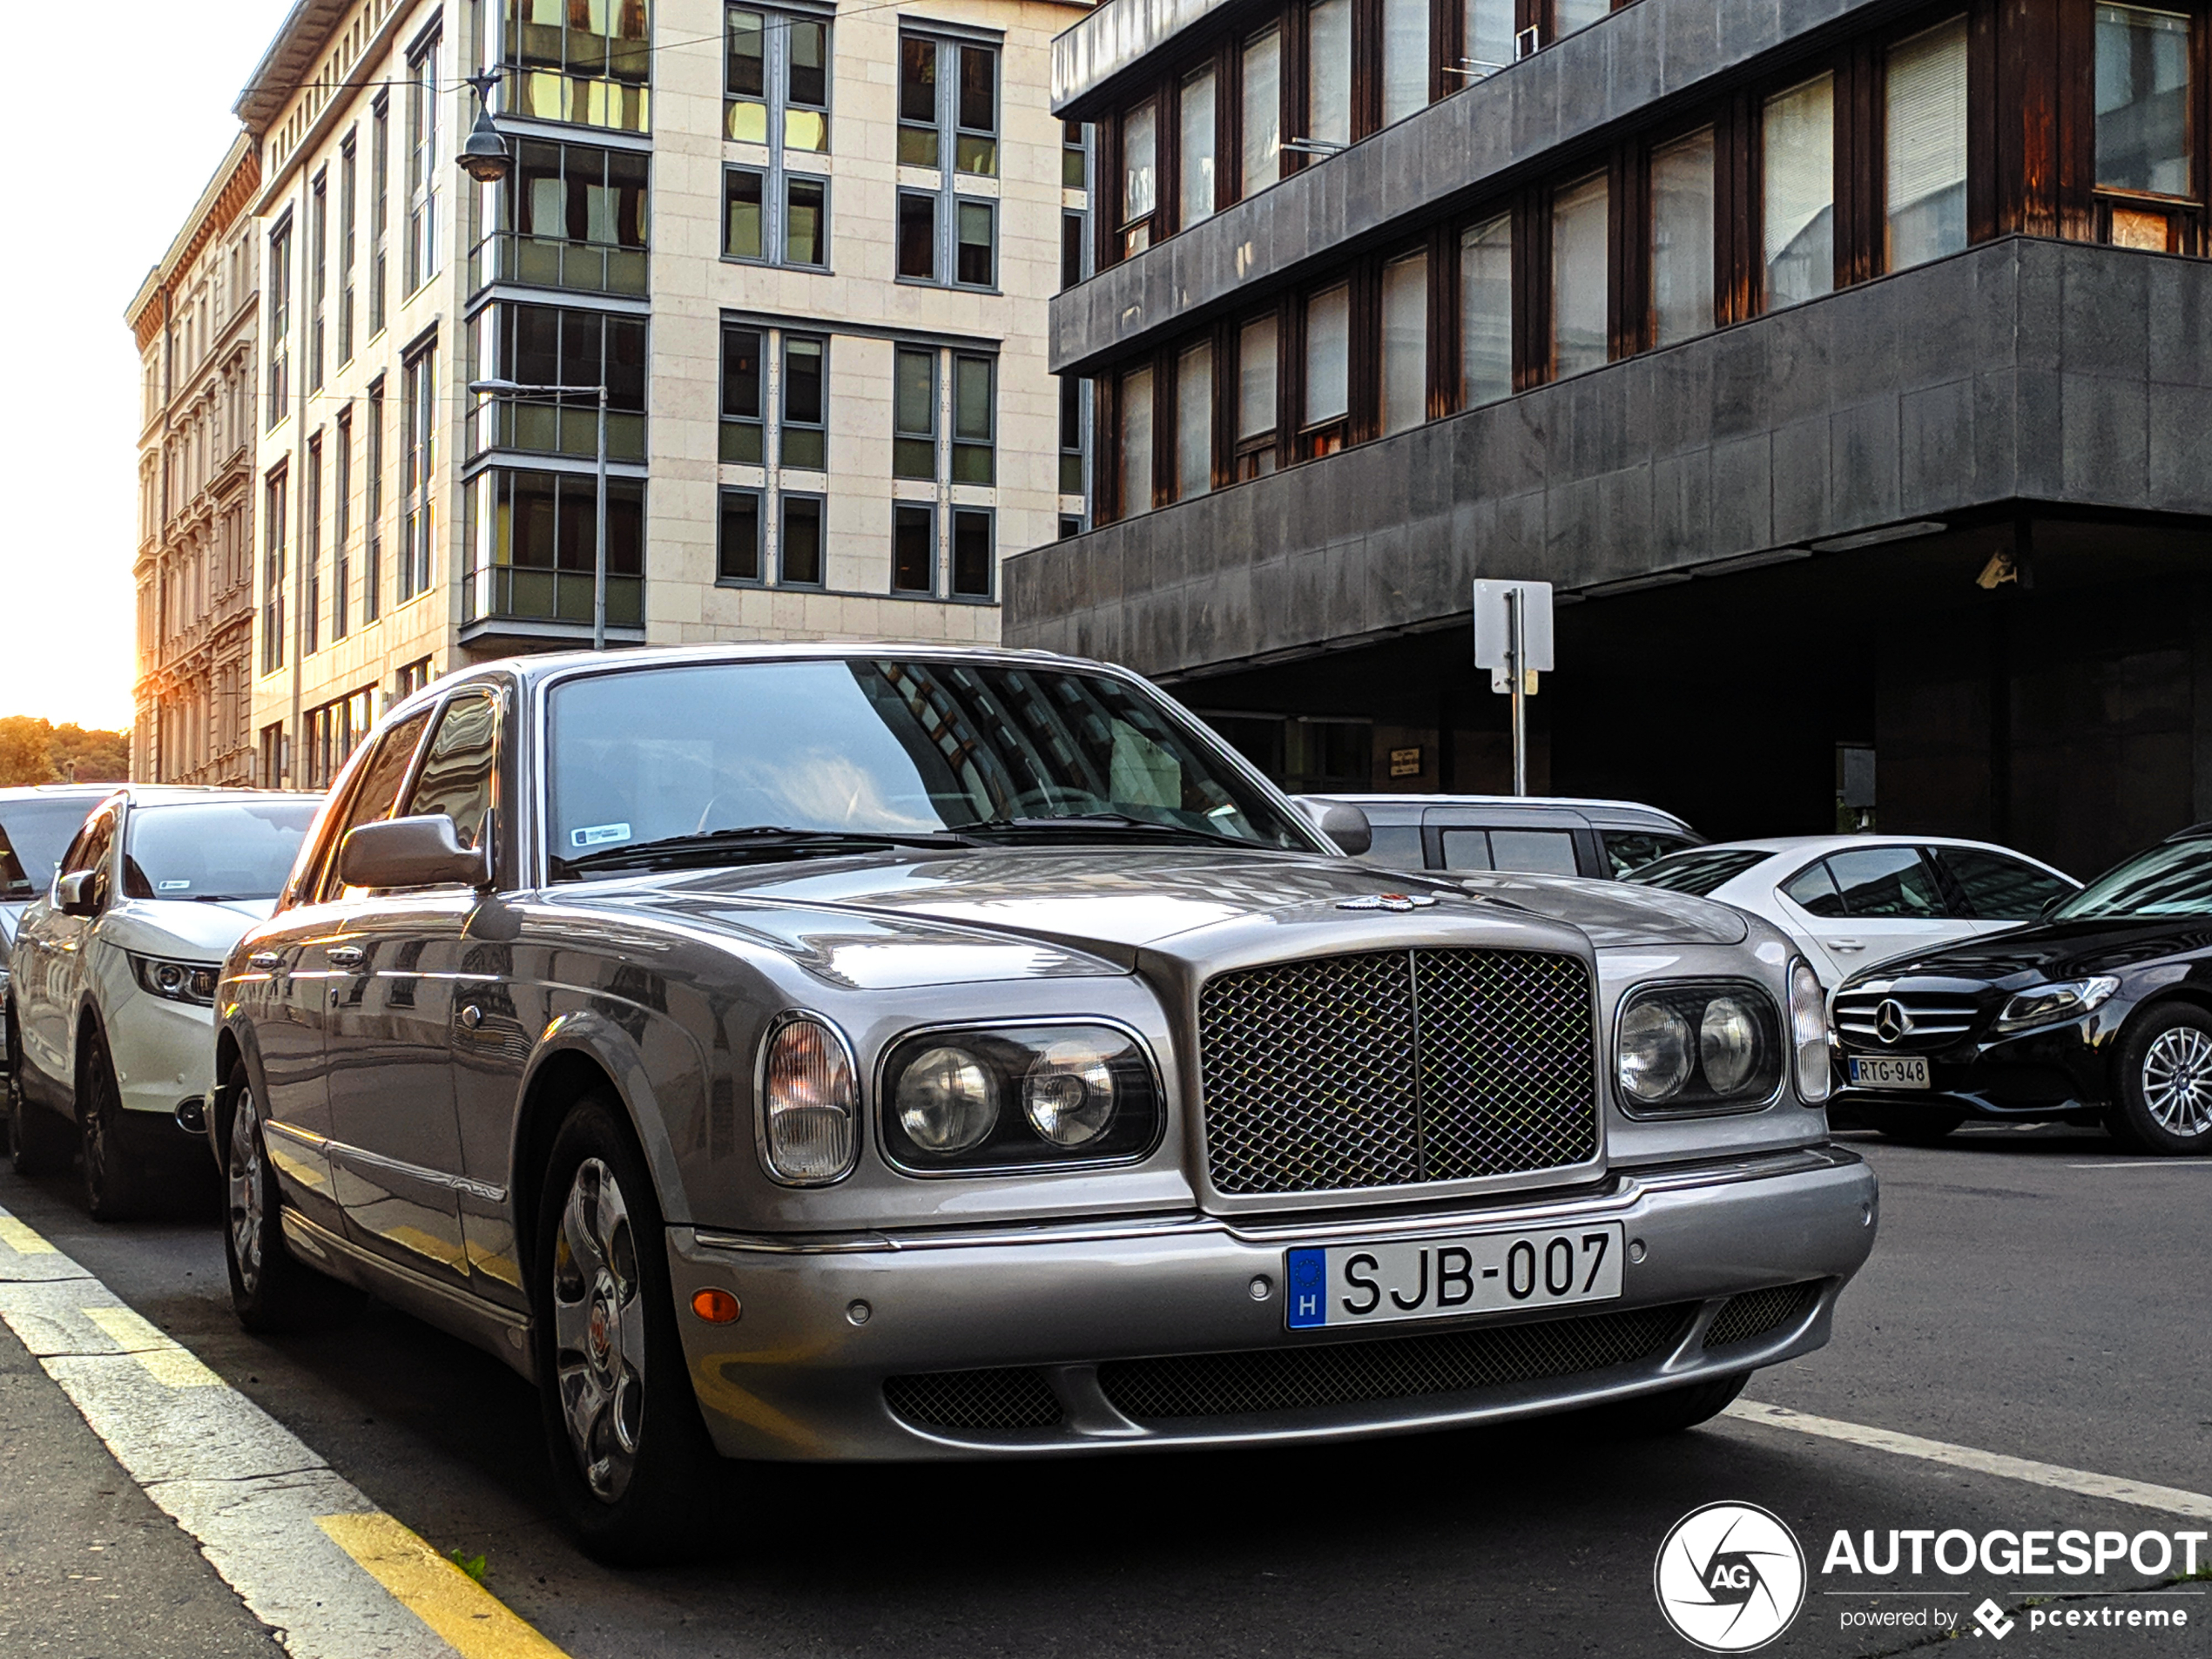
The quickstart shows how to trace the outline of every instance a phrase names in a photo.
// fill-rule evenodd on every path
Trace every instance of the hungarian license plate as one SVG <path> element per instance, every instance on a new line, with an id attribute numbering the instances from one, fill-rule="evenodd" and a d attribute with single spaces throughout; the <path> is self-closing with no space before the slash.
<path id="1" fill-rule="evenodd" d="M 1286 1251 L 1286 1323 L 1291 1329 L 1370 1325 L 1517 1309 L 1535 1309 L 1618 1298 L 1622 1293 L 1623 1231 L 1620 1222 L 1481 1234 L 1440 1239 L 1296 1249 Z"/>
<path id="2" fill-rule="evenodd" d="M 1928 1089 L 1931 1086 L 1928 1062 L 1925 1057 L 1848 1057 L 1849 1079 L 1853 1087 L 1900 1089 Z"/>

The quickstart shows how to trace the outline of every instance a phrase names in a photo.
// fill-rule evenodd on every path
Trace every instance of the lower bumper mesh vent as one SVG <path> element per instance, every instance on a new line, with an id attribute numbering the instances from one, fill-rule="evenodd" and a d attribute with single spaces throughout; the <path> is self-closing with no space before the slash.
<path id="1" fill-rule="evenodd" d="M 1648 1358 L 1679 1337 L 1693 1310 L 1678 1305 L 1516 1325 L 1308 1346 L 1109 1362 L 1099 1367 L 1101 1387 L 1116 1409 L 1136 1420 L 1255 1413 L 1414 1398 L 1598 1371 Z"/>
<path id="2" fill-rule="evenodd" d="M 1751 1341 L 1796 1324 L 1811 1310 L 1820 1294 L 1821 1282 L 1814 1281 L 1740 1294 L 1724 1303 L 1707 1330 L 1703 1346 L 1709 1349 Z"/>
<path id="3" fill-rule="evenodd" d="M 905 1375 L 887 1379 L 883 1387 L 887 1405 L 897 1416 L 915 1426 L 963 1430 L 1011 1430 L 1054 1426 L 1062 1420 L 1062 1406 L 1041 1370 L 1022 1367 Z"/>

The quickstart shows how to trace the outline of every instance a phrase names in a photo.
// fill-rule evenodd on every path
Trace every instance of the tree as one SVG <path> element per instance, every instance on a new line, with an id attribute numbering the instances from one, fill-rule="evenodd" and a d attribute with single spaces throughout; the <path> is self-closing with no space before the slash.
<path id="1" fill-rule="evenodd" d="M 50 722 L 29 717 L 0 717 L 0 786 L 14 786 L 56 781 L 51 761 L 53 730 Z"/>
<path id="2" fill-rule="evenodd" d="M 87 729 L 70 723 L 57 726 L 42 718 L 0 716 L 0 787 L 68 781 L 123 781 L 128 778 L 130 742 L 127 732 Z"/>

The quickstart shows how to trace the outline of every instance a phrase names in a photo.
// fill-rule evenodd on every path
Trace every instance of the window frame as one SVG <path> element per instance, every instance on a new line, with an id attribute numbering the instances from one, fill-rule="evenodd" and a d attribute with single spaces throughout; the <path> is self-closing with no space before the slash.
<path id="1" fill-rule="evenodd" d="M 716 535 L 716 586 L 759 589 L 767 587 L 766 527 L 767 490 L 762 487 L 724 482 L 718 486 Z M 750 501 L 752 505 L 753 542 L 751 575 L 733 574 L 729 567 L 730 505 L 737 500 Z"/>
<path id="2" fill-rule="evenodd" d="M 895 282 L 985 293 L 1000 293 L 1003 226 L 1001 207 L 1004 187 L 1006 133 L 1005 52 L 1003 40 L 902 21 L 894 87 L 896 131 L 893 276 Z M 988 54 L 992 73 L 993 125 L 988 131 L 962 125 L 961 66 L 970 51 Z M 978 284 L 961 279 L 961 215 L 964 207 L 984 207 L 991 214 L 990 281 Z M 902 105 L 909 48 L 933 50 L 934 120 L 927 126 L 905 114 Z M 927 276 L 903 270 L 907 201 L 926 198 L 932 201 L 931 273 Z M 962 138 L 988 140 L 992 152 L 987 170 L 959 166 Z M 907 158 L 908 134 L 930 132 L 934 163 Z M 962 186 L 966 180 L 1000 180 L 999 190 L 981 195 Z"/>

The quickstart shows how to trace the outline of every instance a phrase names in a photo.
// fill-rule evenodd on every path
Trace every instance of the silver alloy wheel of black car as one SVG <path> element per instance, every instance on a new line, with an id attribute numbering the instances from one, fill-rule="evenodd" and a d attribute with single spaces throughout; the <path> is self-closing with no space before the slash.
<path id="1" fill-rule="evenodd" d="M 621 1499 L 635 1470 L 643 1425 L 646 1351 L 646 1312 L 629 1211 L 617 1180 L 604 1162 L 591 1157 L 580 1163 L 572 1179 L 557 1232 L 551 1271 L 558 1398 L 572 1450 L 589 1488 L 604 1503 Z"/>
<path id="2" fill-rule="evenodd" d="M 264 1194 L 258 1103 L 250 1084 L 239 1088 L 236 1097 L 226 1163 L 227 1213 L 235 1273 L 248 1296 L 259 1290 L 263 1272 Z"/>
<path id="3" fill-rule="evenodd" d="M 2139 1087 L 2144 1108 L 2159 1126 L 2175 1136 L 2194 1137 L 2212 1130 L 2212 1035 L 2194 1024 L 2177 1024 L 2158 1033 L 2146 1047 L 2140 1062 Z"/>

